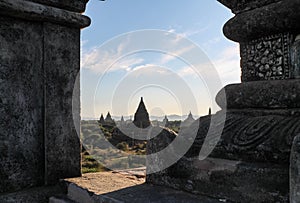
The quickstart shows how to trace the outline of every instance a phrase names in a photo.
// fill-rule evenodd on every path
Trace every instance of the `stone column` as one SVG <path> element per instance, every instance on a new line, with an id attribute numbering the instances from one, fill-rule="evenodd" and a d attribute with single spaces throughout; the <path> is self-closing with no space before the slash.
<path id="1" fill-rule="evenodd" d="M 0 100 L 0 201 L 5 203 L 7 194 L 35 187 L 56 184 L 60 178 L 80 176 L 81 172 L 80 141 L 75 128 L 80 126 L 80 100 L 79 84 L 75 83 L 76 78 L 79 74 L 80 62 L 80 29 L 90 24 L 90 19 L 80 14 L 85 10 L 86 0 L 0 0 Z"/>
<path id="2" fill-rule="evenodd" d="M 300 15 L 299 10 L 300 4 L 300 0 L 288 0 L 284 1 L 276 0 L 266 0 L 258 1 L 254 0 L 244 1 L 240 1 L 218 0 L 231 9 L 236 15 L 226 23 L 223 29 L 225 37 L 240 43 L 242 75 L 242 81 L 275 80 L 290 79 L 294 78 L 293 71 L 292 71 L 294 64 L 292 64 L 291 55 L 292 55 L 291 51 L 296 51 L 291 49 L 296 38 L 299 33 L 300 27 L 299 23 Z"/>
<path id="3" fill-rule="evenodd" d="M 173 166 L 159 174 L 151 174 L 147 176 L 147 181 L 151 183 L 166 185 L 174 188 L 186 190 L 193 193 L 207 195 L 236 202 L 289 202 L 289 174 L 290 156 L 293 139 L 300 131 L 300 81 L 298 77 L 299 48 L 300 18 L 300 0 L 218 0 L 233 11 L 235 16 L 226 23 L 223 30 L 226 37 L 240 44 L 240 51 L 242 75 L 240 84 L 233 84 L 225 86 L 216 97 L 216 102 L 223 109 L 210 117 L 201 117 L 196 139 L 190 150 Z M 202 147 L 206 148 L 213 147 L 212 151 L 205 160 L 199 160 L 199 154 Z M 222 119 L 225 114 L 227 119 Z M 208 128 L 212 130 L 208 134 Z"/>

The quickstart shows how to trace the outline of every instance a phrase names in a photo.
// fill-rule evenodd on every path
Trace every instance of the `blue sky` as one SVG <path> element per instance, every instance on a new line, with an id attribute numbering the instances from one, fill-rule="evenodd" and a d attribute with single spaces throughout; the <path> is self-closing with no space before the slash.
<path id="1" fill-rule="evenodd" d="M 210 106 L 215 113 L 218 109 L 214 101 L 215 93 L 224 85 L 240 82 L 239 53 L 238 44 L 228 40 L 223 36 L 222 29 L 225 22 L 232 17 L 231 11 L 216 1 L 209 0 L 191 1 L 165 0 L 161 1 L 137 0 L 109 0 L 105 1 L 89 0 L 85 14 L 93 20 L 91 26 L 82 30 L 81 41 L 82 50 L 81 57 L 81 112 L 82 118 L 98 118 L 100 114 L 109 111 L 116 116 L 133 114 L 138 104 L 140 96 L 142 96 L 150 114 L 157 116 L 173 114 L 181 115 L 186 114 L 191 110 L 194 115 L 206 115 Z"/>

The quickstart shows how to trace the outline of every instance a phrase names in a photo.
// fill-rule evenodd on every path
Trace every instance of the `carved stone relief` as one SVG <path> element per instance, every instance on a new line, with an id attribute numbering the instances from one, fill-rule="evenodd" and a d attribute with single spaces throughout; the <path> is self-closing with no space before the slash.
<path id="1" fill-rule="evenodd" d="M 292 37 L 291 34 L 284 33 L 282 34 L 273 35 L 241 44 L 241 57 L 242 77 L 242 81 L 272 80 L 278 80 L 287 79 L 291 77 L 290 63 L 290 53 L 291 41 Z"/>

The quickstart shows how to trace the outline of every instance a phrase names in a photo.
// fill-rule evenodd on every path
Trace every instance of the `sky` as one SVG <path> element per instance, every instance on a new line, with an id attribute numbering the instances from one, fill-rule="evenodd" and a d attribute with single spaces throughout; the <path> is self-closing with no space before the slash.
<path id="1" fill-rule="evenodd" d="M 221 31 L 225 22 L 233 16 L 230 10 L 215 0 L 191 0 L 187 1 L 169 0 L 108 0 L 104 1 L 90 0 L 84 15 L 91 17 L 92 25 L 82 30 L 81 37 L 81 115 L 83 119 L 98 118 L 101 113 L 106 114 L 109 110 L 113 116 L 133 115 L 138 105 L 141 96 L 151 116 L 159 116 L 175 114 L 180 115 L 186 115 L 190 111 L 195 115 L 206 115 L 210 106 L 213 113 L 220 109 L 215 102 L 215 95 L 225 84 L 240 83 L 239 52 L 238 44 L 226 39 Z"/>

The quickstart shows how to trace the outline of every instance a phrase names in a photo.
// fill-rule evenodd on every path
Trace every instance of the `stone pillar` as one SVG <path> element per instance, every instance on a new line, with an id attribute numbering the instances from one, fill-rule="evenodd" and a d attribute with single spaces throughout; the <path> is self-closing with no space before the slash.
<path id="1" fill-rule="evenodd" d="M 291 152 L 290 163 L 290 203 L 296 203 L 300 202 L 300 137 L 298 134 L 294 139 L 292 148 Z"/>
<path id="2" fill-rule="evenodd" d="M 202 194 L 238 202 L 289 202 L 289 176 L 290 154 L 293 140 L 296 135 L 300 133 L 300 81 L 298 76 L 299 60 L 299 52 L 300 14 L 300 0 L 218 0 L 233 11 L 235 16 L 226 23 L 223 30 L 226 37 L 240 44 L 241 67 L 242 71 L 241 79 L 242 83 L 228 85 L 222 89 L 216 97 L 216 101 L 222 110 L 211 117 L 201 117 L 197 137 L 189 152 L 173 166 L 159 174 L 151 174 L 147 176 L 147 182 L 164 185 L 198 194 Z M 200 148 L 210 146 L 215 147 L 206 160 L 199 160 Z M 206 137 L 209 129 L 213 129 L 208 137 Z M 226 120 L 221 118 L 226 114 Z M 222 131 L 221 136 L 216 132 Z"/>
<path id="3" fill-rule="evenodd" d="M 90 19 L 80 14 L 85 10 L 86 0 L 0 0 L 0 91 L 1 95 L 0 102 L 0 197 L 0 202 L 6 202 L 8 193 L 46 185 L 55 185 L 60 178 L 80 176 L 81 172 L 80 141 L 75 128 L 80 126 L 80 101 L 79 84 L 74 83 L 79 73 L 80 63 L 80 28 L 90 25 Z"/>
<path id="4" fill-rule="evenodd" d="M 230 8 L 236 15 L 226 23 L 223 29 L 225 36 L 232 40 L 240 43 L 242 75 L 242 81 L 275 80 L 290 79 L 294 78 L 292 69 L 294 64 L 292 64 L 291 55 L 292 47 L 297 35 L 299 34 L 300 27 L 299 23 L 300 15 L 299 10 L 300 4 L 300 0 L 288 0 L 284 1 L 276 0 L 266 0 L 258 1 L 254 0 L 244 1 L 238 1 L 220 0 L 220 2 Z"/>

